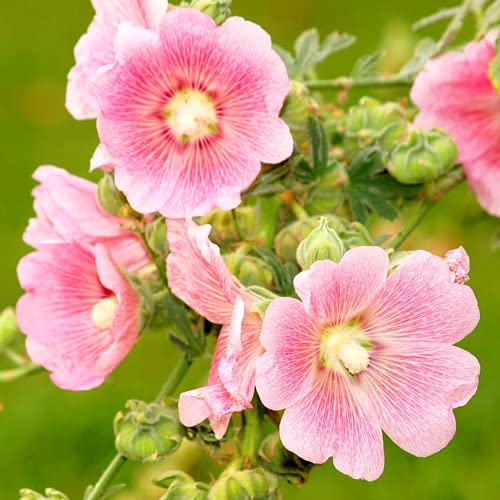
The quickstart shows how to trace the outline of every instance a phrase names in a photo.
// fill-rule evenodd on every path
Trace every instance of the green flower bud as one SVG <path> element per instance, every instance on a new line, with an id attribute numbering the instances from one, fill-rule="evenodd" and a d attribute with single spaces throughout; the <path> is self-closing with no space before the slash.
<path id="1" fill-rule="evenodd" d="M 126 218 L 136 218 L 138 214 L 130 207 L 126 198 L 116 187 L 112 175 L 105 173 L 97 185 L 97 197 L 100 207 L 106 212 L 117 217 Z"/>
<path id="2" fill-rule="evenodd" d="M 332 260 L 338 263 L 345 252 L 345 247 L 337 232 L 329 227 L 329 220 L 325 217 L 321 217 L 318 227 L 313 230 L 299 245 L 297 252 L 297 263 L 304 269 L 308 269 L 312 264 L 318 260 Z"/>
<path id="3" fill-rule="evenodd" d="M 213 227 L 210 236 L 211 241 L 220 246 L 226 246 L 240 241 L 239 231 L 243 235 L 250 235 L 254 233 L 256 216 L 254 207 L 240 207 L 232 211 L 226 211 L 215 209 L 210 212 L 205 216 L 198 218 L 199 224 L 209 224 Z"/>
<path id="4" fill-rule="evenodd" d="M 350 224 L 345 230 L 341 232 L 342 239 L 347 249 L 360 246 L 369 246 L 374 245 L 373 239 L 365 226 L 359 222 L 355 221 Z"/>
<path id="5" fill-rule="evenodd" d="M 69 500 L 69 498 L 64 494 L 56 490 L 48 487 L 45 491 L 44 495 L 32 490 L 28 489 L 24 489 L 20 490 L 20 500 Z"/>
<path id="6" fill-rule="evenodd" d="M 230 272 L 245 286 L 250 286 L 259 285 L 265 287 L 271 287 L 273 283 L 273 276 L 272 272 L 262 260 L 256 257 L 239 253 L 232 253 L 224 255 L 224 260 Z"/>
<path id="7" fill-rule="evenodd" d="M 389 102 L 382 104 L 371 98 L 365 97 L 360 100 L 359 105 L 351 108 L 348 113 L 345 128 L 345 136 L 344 143 L 346 151 L 351 155 L 356 154 L 360 148 L 364 148 L 373 144 L 378 144 L 382 149 L 391 150 L 399 139 L 405 132 L 407 124 L 406 114 L 403 108 L 395 103 Z"/>
<path id="8" fill-rule="evenodd" d="M 190 7 L 198 10 L 210 16 L 214 20 L 216 24 L 222 24 L 231 14 L 230 5 L 231 7 L 232 0 L 192 0 Z"/>
<path id="9" fill-rule="evenodd" d="M 318 103 L 311 97 L 310 92 L 303 83 L 296 81 L 292 81 L 289 93 L 285 101 L 281 114 L 281 118 L 286 122 L 290 129 L 294 138 L 296 145 L 300 145 L 307 142 L 308 138 L 308 116 L 315 115 L 318 111 Z"/>
<path id="10" fill-rule="evenodd" d="M 273 433 L 264 440 L 261 446 L 259 453 L 263 466 L 272 473 L 282 477 L 290 483 L 298 486 L 304 484 L 308 479 L 312 464 L 301 459 L 296 455 L 285 448 L 282 444 L 278 433 Z"/>
<path id="11" fill-rule="evenodd" d="M 260 467 L 255 469 L 236 471 L 231 471 L 224 473 L 212 487 L 207 498 L 211 500 L 239 500 L 243 499 L 262 500 L 267 500 L 278 499 L 278 482 L 276 477 Z"/>
<path id="12" fill-rule="evenodd" d="M 149 245 L 155 253 L 162 256 L 167 253 L 167 230 L 166 223 L 164 218 L 158 218 L 152 222 L 147 224 L 145 230 L 146 237 Z"/>
<path id="13" fill-rule="evenodd" d="M 180 445 L 185 432 L 178 419 L 177 410 L 164 402 L 148 404 L 142 401 L 131 400 L 126 403 L 126 411 L 118 413 L 114 420 L 115 440 L 116 449 L 128 459 L 141 462 L 153 462 L 176 451 Z"/>
<path id="14" fill-rule="evenodd" d="M 289 262 L 296 262 L 296 255 L 299 244 L 304 239 L 317 227 L 320 219 L 317 215 L 296 221 L 282 229 L 277 235 L 274 242 L 274 247 L 277 255 L 283 260 Z M 347 226 L 347 222 L 343 218 L 333 215 L 324 215 L 328 220 L 330 228 L 340 233 Z"/>
<path id="15" fill-rule="evenodd" d="M 14 340 L 18 332 L 18 328 L 14 309 L 9 307 L 4 310 L 0 315 L 0 352 L 5 348 L 9 346 Z"/>
<path id="16" fill-rule="evenodd" d="M 387 169 L 394 178 L 403 184 L 418 184 L 432 181 L 440 177 L 453 167 L 456 161 L 458 152 L 456 145 L 447 133 L 438 129 L 427 131 L 412 128 L 409 132 L 405 141 L 397 146 L 388 157 Z"/>
<path id="17" fill-rule="evenodd" d="M 179 471 L 167 471 L 153 481 L 154 483 L 159 486 L 167 489 L 167 492 L 162 496 L 160 500 L 206 500 L 208 497 L 209 486 L 203 483 L 196 482 L 186 473 Z"/>

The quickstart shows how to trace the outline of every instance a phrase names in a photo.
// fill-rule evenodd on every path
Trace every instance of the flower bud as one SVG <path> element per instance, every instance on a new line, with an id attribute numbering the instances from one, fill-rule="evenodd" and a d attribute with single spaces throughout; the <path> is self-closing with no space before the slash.
<path id="1" fill-rule="evenodd" d="M 344 144 L 347 152 L 352 155 L 356 154 L 358 150 L 376 143 L 383 149 L 388 150 L 392 149 L 400 137 L 404 134 L 407 124 L 406 115 L 404 109 L 398 104 L 391 102 L 381 104 L 375 99 L 364 97 L 360 101 L 358 106 L 350 108 L 346 119 Z"/>
<path id="2" fill-rule="evenodd" d="M 287 450 L 282 444 L 278 433 L 276 432 L 268 436 L 263 442 L 260 449 L 259 454 L 264 467 L 272 473 L 284 478 L 288 482 L 297 486 L 305 483 L 309 476 L 309 472 L 312 468 L 312 464 L 303 460 L 293 453 Z"/>
<path id="3" fill-rule="evenodd" d="M 97 185 L 97 197 L 100 207 L 106 212 L 117 217 L 126 218 L 132 217 L 136 215 L 135 211 L 130 206 L 125 196 L 116 188 L 113 177 L 109 173 L 105 173 Z"/>
<path id="4" fill-rule="evenodd" d="M 213 227 L 210 236 L 210 240 L 221 247 L 229 245 L 240 241 L 239 232 L 246 236 L 254 233 L 256 216 L 254 207 L 239 207 L 233 211 L 226 211 L 218 209 L 214 209 L 206 215 L 198 219 L 199 224 L 209 224 Z"/>
<path id="5" fill-rule="evenodd" d="M 283 260 L 289 262 L 296 262 L 296 257 L 297 249 L 301 241 L 307 237 L 318 225 L 320 217 L 315 216 L 296 221 L 282 229 L 277 235 L 274 242 L 274 247 L 277 255 Z M 347 223 L 343 218 L 333 215 L 325 215 L 328 221 L 330 228 L 338 232 L 340 232 L 347 227 Z"/>
<path id="6" fill-rule="evenodd" d="M 24 489 L 20 490 L 20 500 L 69 500 L 69 498 L 64 494 L 56 490 L 48 487 L 45 491 L 44 495 L 30 489 Z"/>
<path id="7" fill-rule="evenodd" d="M 308 138 L 308 117 L 316 114 L 318 110 L 318 104 L 311 96 L 309 91 L 303 83 L 292 80 L 289 93 L 286 99 L 281 113 L 281 117 L 289 127 L 291 131 L 296 144 L 300 145 L 307 142 Z"/>
<path id="8" fill-rule="evenodd" d="M 274 299 L 279 297 L 269 290 L 262 287 L 256 286 L 250 286 L 247 291 L 254 297 L 257 299 L 254 305 L 251 307 L 250 312 L 254 312 L 258 314 L 264 320 L 266 310 Z"/>
<path id="9" fill-rule="evenodd" d="M 208 492 L 209 488 L 205 483 L 196 482 L 186 473 L 179 471 L 167 471 L 157 478 L 155 478 L 154 483 L 159 486 L 167 489 L 167 492 L 162 496 L 160 500 L 204 500 L 208 498 Z"/>
<path id="10" fill-rule="evenodd" d="M 166 223 L 164 218 L 159 218 L 151 222 L 146 225 L 145 232 L 148 243 L 152 250 L 157 254 L 161 256 L 165 255 L 167 252 L 167 230 Z"/>
<path id="11" fill-rule="evenodd" d="M 230 5 L 231 7 L 232 0 L 192 0 L 190 7 L 198 10 L 204 13 L 209 16 L 214 20 L 216 24 L 222 24 L 231 14 Z"/>
<path id="12" fill-rule="evenodd" d="M 432 181 L 442 176 L 455 164 L 458 152 L 455 143 L 447 133 L 438 129 L 427 131 L 412 128 L 408 134 L 405 141 L 397 146 L 390 154 L 387 164 L 388 171 L 394 178 L 403 184 L 418 184 Z"/>
<path id="13" fill-rule="evenodd" d="M 269 500 L 278 498 L 278 482 L 276 477 L 268 472 L 261 468 L 246 470 L 231 471 L 224 473 L 212 487 L 207 498 L 211 500 L 238 500 L 248 498 L 259 500 Z"/>
<path id="14" fill-rule="evenodd" d="M 254 256 L 238 253 L 232 253 L 224 255 L 224 260 L 230 272 L 245 286 L 256 286 L 271 287 L 273 283 L 273 276 L 272 272 L 262 260 Z"/>
<path id="15" fill-rule="evenodd" d="M 299 245 L 297 252 L 297 263 L 304 269 L 308 269 L 312 264 L 318 260 L 332 260 L 338 263 L 345 252 L 345 247 L 337 232 L 329 227 L 329 220 L 325 217 L 321 217 L 318 227 L 313 230 Z"/>
<path id="16" fill-rule="evenodd" d="M 18 332 L 18 328 L 14 309 L 9 307 L 4 310 L 0 315 L 0 352 L 11 344 L 15 338 Z"/>
<path id="17" fill-rule="evenodd" d="M 179 447 L 184 435 L 184 429 L 178 419 L 177 410 L 164 402 L 148 404 L 137 400 L 131 400 L 126 403 L 126 411 L 118 413 L 114 420 L 115 442 L 117 450 L 128 459 L 143 462 L 155 462 L 164 456 L 172 453 Z"/>

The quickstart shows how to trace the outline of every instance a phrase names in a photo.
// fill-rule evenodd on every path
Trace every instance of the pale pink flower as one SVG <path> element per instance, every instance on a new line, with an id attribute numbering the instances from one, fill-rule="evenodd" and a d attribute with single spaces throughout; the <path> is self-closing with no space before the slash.
<path id="1" fill-rule="evenodd" d="M 51 372 L 51 380 L 59 387 L 70 390 L 86 390 L 99 386 L 129 352 L 138 338 L 140 300 L 103 245 L 92 247 L 75 242 L 41 245 L 39 250 L 24 257 L 18 265 L 18 275 L 21 286 L 26 292 L 17 303 L 17 318 L 21 331 L 27 335 L 26 348 L 31 359 Z"/>
<path id="2" fill-rule="evenodd" d="M 119 25 L 125 21 L 137 26 L 153 29 L 157 28 L 167 8 L 167 0 L 91 0 L 96 13 L 86 33 L 80 39 L 74 49 L 76 64 L 69 72 L 66 99 L 66 107 L 75 119 L 91 119 L 97 117 L 98 107 L 95 94 L 94 81 L 98 74 L 114 63 L 115 58 L 114 41 Z"/>
<path id="3" fill-rule="evenodd" d="M 251 407 L 251 402 L 255 387 L 255 362 L 262 352 L 259 342 L 259 335 L 262 322 L 259 315 L 250 311 L 256 301 L 229 272 L 220 254 L 219 248 L 208 239 L 211 228 L 209 225 L 198 226 L 191 221 L 178 221 L 170 220 L 168 224 L 168 238 L 170 253 L 167 259 L 168 280 L 170 289 L 188 305 L 211 322 L 223 325 L 218 338 L 212 361 L 207 386 L 180 394 L 179 411 L 181 422 L 187 426 L 197 425 L 208 417 L 217 438 L 221 438 L 226 431 L 232 413 Z"/>
<path id="4" fill-rule="evenodd" d="M 347 252 L 338 264 L 327 260 L 317 262 L 296 277 L 295 287 L 300 300 L 279 297 L 270 304 L 264 319 L 260 341 L 266 351 L 257 363 L 256 385 L 261 401 L 272 410 L 285 410 L 280 426 L 280 436 L 285 447 L 309 462 L 322 463 L 330 457 L 338 470 L 355 478 L 374 480 L 382 473 L 384 462 L 382 430 L 403 449 L 417 456 L 427 456 L 446 446 L 455 432 L 454 408 L 464 405 L 477 389 L 479 366 L 475 357 L 453 345 L 473 330 L 480 318 L 475 296 L 469 286 L 452 283 L 446 261 L 424 251 L 416 251 L 406 258 L 394 272 L 388 276 L 389 261 L 385 252 L 379 247 L 358 247 Z"/>
<path id="5" fill-rule="evenodd" d="M 461 245 L 459 248 L 448 251 L 445 256 L 448 265 L 451 273 L 451 279 L 456 283 L 462 284 L 469 280 L 470 260 L 468 255 L 464 248 Z"/>
<path id="6" fill-rule="evenodd" d="M 100 208 L 97 201 L 96 184 L 72 175 L 60 168 L 49 166 L 38 167 L 33 176 L 40 184 L 34 188 L 33 193 L 36 218 L 32 218 L 23 236 L 24 241 L 30 246 L 37 248 L 46 243 L 78 241 L 92 245 L 103 243 L 109 248 L 116 261 L 127 268 L 130 272 L 135 272 L 149 263 L 150 259 L 138 236 L 122 227 L 123 222 L 120 218 L 109 215 Z"/>
<path id="7" fill-rule="evenodd" d="M 132 206 L 141 213 L 158 211 L 170 218 L 181 218 L 206 214 L 213 207 L 229 209 L 239 205 L 241 192 L 251 184 L 260 171 L 261 163 L 280 163 L 292 154 L 293 142 L 289 129 L 278 115 L 290 86 L 285 66 L 273 49 L 269 35 L 255 24 L 233 16 L 218 28 L 210 17 L 194 9 L 178 8 L 165 15 L 158 32 L 121 24 L 115 43 L 118 60 L 112 69 L 100 75 L 98 94 L 100 110 L 97 123 L 100 139 L 114 160 L 115 178 L 118 188 L 124 192 Z"/>
<path id="8" fill-rule="evenodd" d="M 500 217 L 500 95 L 495 89 L 488 75 L 489 65 L 495 55 L 495 40 L 497 36 L 496 31 L 480 41 L 467 44 L 462 51 L 449 53 L 430 61 L 416 79 L 411 92 L 411 98 L 421 111 L 414 122 L 419 126 L 426 128 L 439 127 L 449 132 L 457 144 L 459 151 L 459 162 L 463 164 L 469 186 L 476 194 L 480 203 L 487 212 Z"/>

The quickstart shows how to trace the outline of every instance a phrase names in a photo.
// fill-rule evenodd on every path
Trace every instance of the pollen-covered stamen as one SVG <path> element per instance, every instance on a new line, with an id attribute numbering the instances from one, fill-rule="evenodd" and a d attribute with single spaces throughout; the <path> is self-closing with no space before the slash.
<path id="1" fill-rule="evenodd" d="M 346 370 L 353 375 L 357 375 L 366 369 L 369 364 L 369 354 L 365 335 L 356 322 L 342 325 L 326 329 L 322 334 L 320 346 L 320 362 L 325 368 L 342 372 Z"/>
<path id="2" fill-rule="evenodd" d="M 91 315 L 92 321 L 95 327 L 101 329 L 107 329 L 111 327 L 113 323 L 118 303 L 118 301 L 115 295 L 114 295 L 98 301 L 92 309 Z"/>
<path id="3" fill-rule="evenodd" d="M 193 89 L 184 89 L 175 93 L 168 103 L 163 112 L 167 123 L 175 137 L 183 144 L 189 141 L 198 140 L 213 134 L 217 133 L 217 115 L 214 103 L 212 98 L 206 94 Z"/>

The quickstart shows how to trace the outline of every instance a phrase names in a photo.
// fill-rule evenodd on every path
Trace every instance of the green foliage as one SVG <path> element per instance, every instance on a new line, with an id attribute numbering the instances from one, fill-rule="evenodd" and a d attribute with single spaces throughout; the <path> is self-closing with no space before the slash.
<path id="1" fill-rule="evenodd" d="M 494 0 L 486 9 L 483 14 L 478 25 L 478 29 L 479 35 L 483 35 L 487 33 L 491 29 L 500 23 L 500 0 Z"/>
<path id="2" fill-rule="evenodd" d="M 362 56 L 355 63 L 353 69 L 351 73 L 351 77 L 356 78 L 371 77 L 377 75 L 377 68 L 379 65 L 381 60 L 384 55 L 385 51 L 376 51 L 376 52 Z"/>
<path id="3" fill-rule="evenodd" d="M 331 55 L 344 49 L 355 43 L 356 39 L 353 35 L 335 32 L 330 34 L 321 42 L 318 30 L 313 28 L 301 33 L 294 43 L 295 57 L 291 55 L 288 51 L 278 46 L 273 46 L 286 65 L 290 78 L 300 78 L 305 76 L 308 72 L 312 70 L 321 62 Z"/>
<path id="4" fill-rule="evenodd" d="M 386 219 L 393 220 L 397 217 L 399 212 L 395 203 L 398 198 L 414 196 L 420 188 L 401 185 L 384 171 L 385 167 L 381 159 L 381 151 L 375 147 L 360 152 L 353 161 L 351 167 L 347 170 L 349 179 L 347 187 L 347 194 L 350 200 L 355 219 L 362 223 L 366 222 L 369 212 L 374 212 Z"/>

